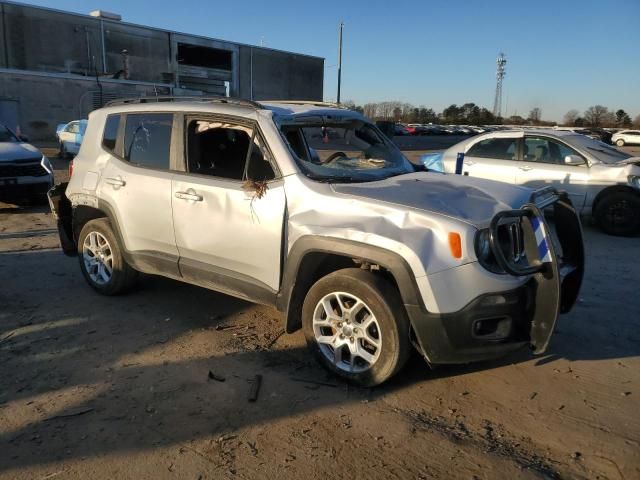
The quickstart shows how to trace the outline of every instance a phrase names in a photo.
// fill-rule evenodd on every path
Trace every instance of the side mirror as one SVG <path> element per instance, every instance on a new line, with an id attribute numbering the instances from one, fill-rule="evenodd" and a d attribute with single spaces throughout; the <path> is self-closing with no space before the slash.
<path id="1" fill-rule="evenodd" d="M 583 165 L 585 162 L 583 158 L 581 156 L 571 154 L 573 155 L 566 155 L 564 159 L 564 163 L 567 165 Z"/>
<path id="2" fill-rule="evenodd" d="M 29 138 L 25 135 L 19 135 L 19 139 L 23 142 L 29 142 Z"/>

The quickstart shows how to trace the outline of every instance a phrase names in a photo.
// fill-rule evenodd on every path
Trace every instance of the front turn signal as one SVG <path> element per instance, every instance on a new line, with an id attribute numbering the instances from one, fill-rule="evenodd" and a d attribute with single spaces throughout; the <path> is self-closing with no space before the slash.
<path id="1" fill-rule="evenodd" d="M 462 258 L 462 248 L 461 237 L 459 233 L 455 232 L 450 232 L 448 236 L 449 245 L 451 253 L 454 258 L 458 259 Z"/>

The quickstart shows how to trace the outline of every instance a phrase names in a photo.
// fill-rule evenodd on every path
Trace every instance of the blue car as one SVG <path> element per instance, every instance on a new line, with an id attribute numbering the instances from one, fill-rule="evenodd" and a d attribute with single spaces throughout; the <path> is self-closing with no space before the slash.
<path id="1" fill-rule="evenodd" d="M 87 120 L 76 120 L 65 124 L 59 124 L 56 129 L 56 134 L 59 144 L 59 153 L 61 158 L 67 158 L 72 155 L 76 155 L 79 151 L 86 130 Z"/>

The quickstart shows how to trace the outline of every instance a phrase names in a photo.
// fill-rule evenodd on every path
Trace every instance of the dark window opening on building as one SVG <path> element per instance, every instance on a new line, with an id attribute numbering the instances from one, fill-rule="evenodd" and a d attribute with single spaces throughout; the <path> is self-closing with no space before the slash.
<path id="1" fill-rule="evenodd" d="M 179 43 L 177 59 L 179 64 L 209 68 L 227 70 L 232 70 L 232 52 L 225 50 Z"/>

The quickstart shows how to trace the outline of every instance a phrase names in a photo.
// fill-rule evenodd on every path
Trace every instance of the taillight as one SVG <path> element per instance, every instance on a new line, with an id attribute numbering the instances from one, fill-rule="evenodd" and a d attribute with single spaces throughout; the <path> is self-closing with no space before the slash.
<path id="1" fill-rule="evenodd" d="M 73 160 L 69 161 L 68 171 L 69 177 L 71 177 L 73 172 Z"/>

